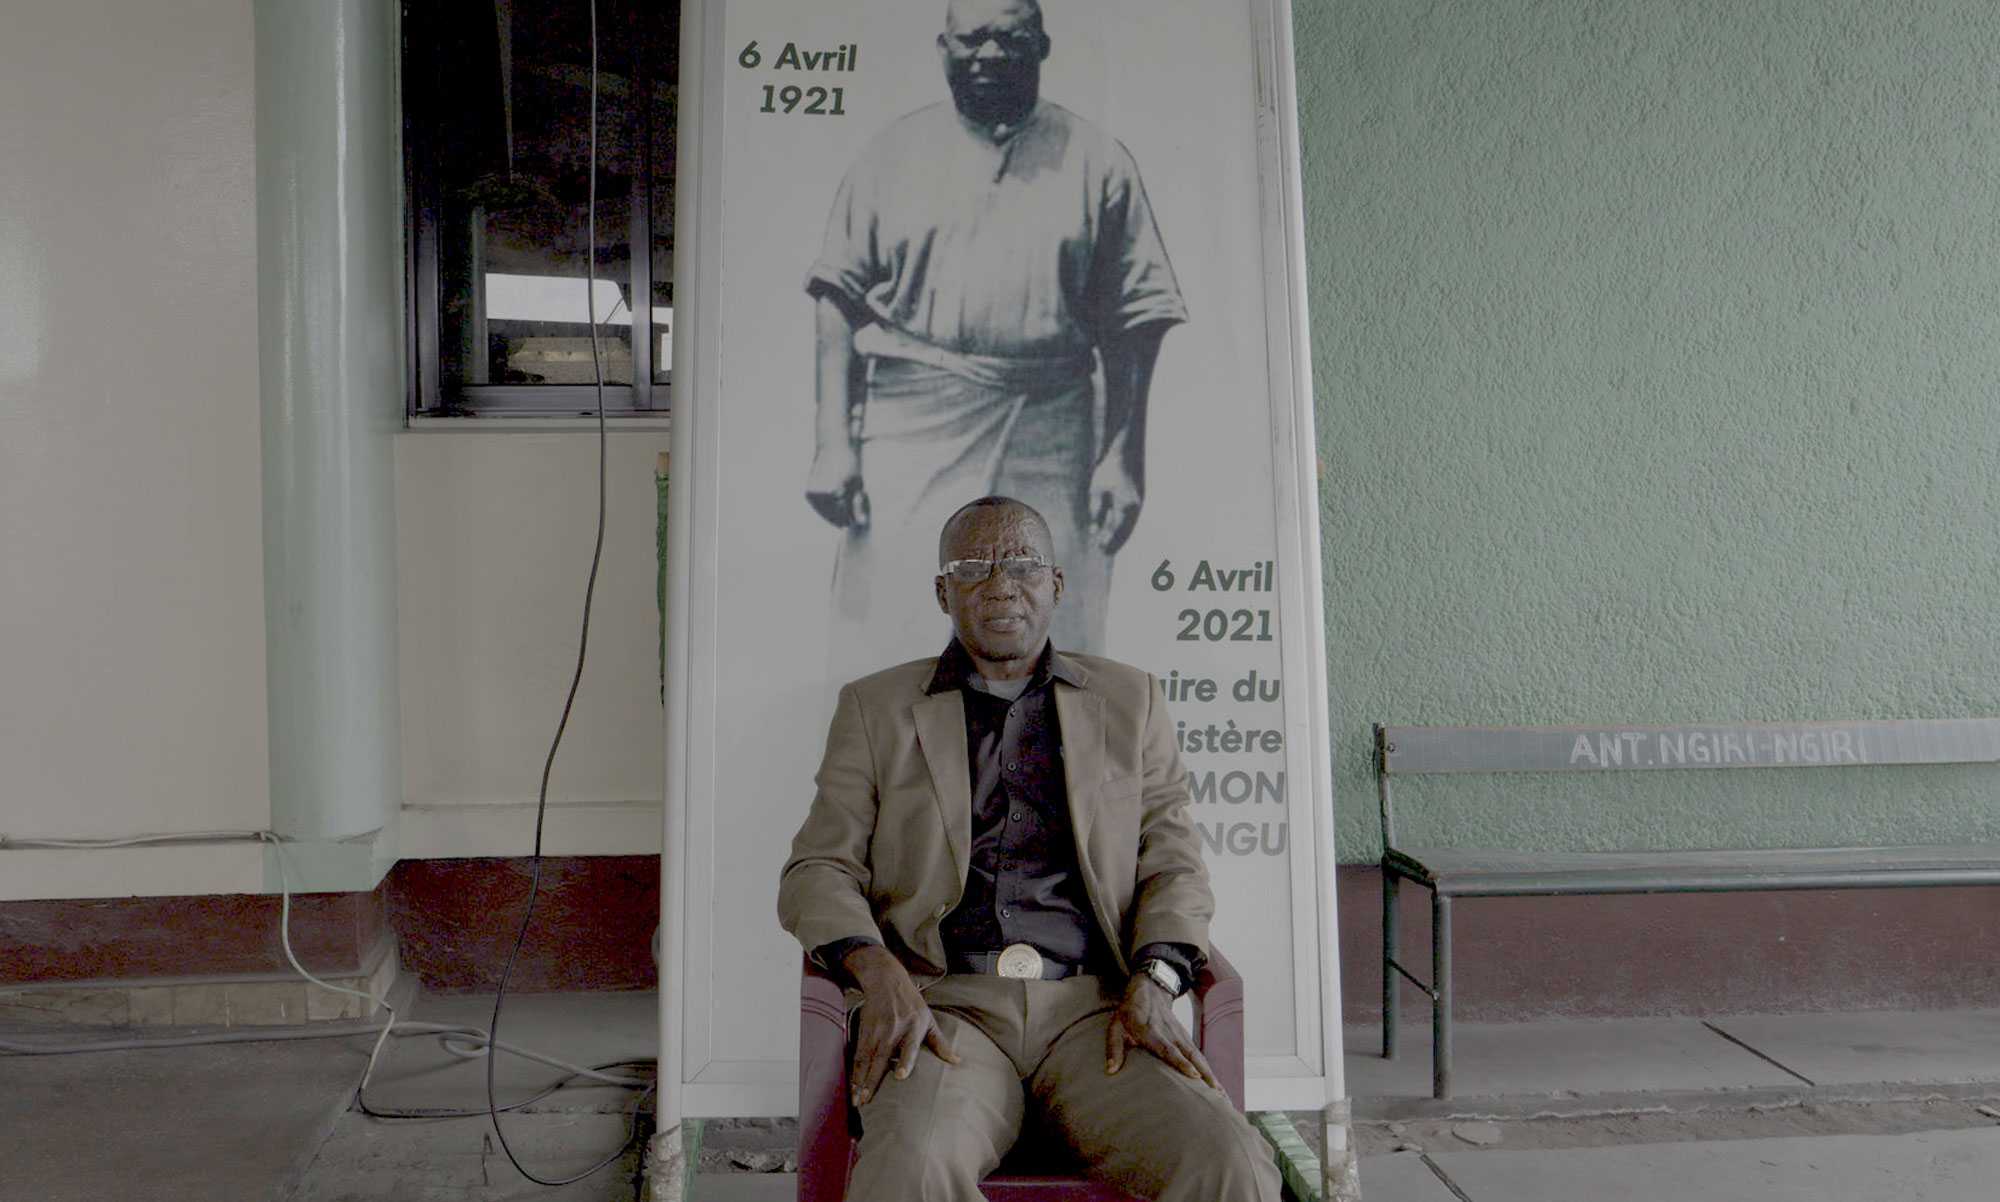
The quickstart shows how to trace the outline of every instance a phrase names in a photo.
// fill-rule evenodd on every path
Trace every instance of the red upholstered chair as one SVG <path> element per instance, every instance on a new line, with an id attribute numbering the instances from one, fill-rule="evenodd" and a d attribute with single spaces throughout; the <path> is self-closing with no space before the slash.
<path id="1" fill-rule="evenodd" d="M 852 1164 L 858 1127 L 849 1101 L 847 1011 L 842 989 L 830 976 L 806 960 L 801 995 L 799 1202 L 843 1202 Z M 1220 951 L 1213 951 L 1193 991 L 1196 1041 L 1219 1081 L 1240 1110 L 1244 1104 L 1243 981 Z M 1084 1177 L 1072 1166 L 1052 1164 L 1036 1158 L 1033 1150 L 1017 1148 L 981 1188 L 990 1202 L 1133 1202 L 1128 1194 Z"/>

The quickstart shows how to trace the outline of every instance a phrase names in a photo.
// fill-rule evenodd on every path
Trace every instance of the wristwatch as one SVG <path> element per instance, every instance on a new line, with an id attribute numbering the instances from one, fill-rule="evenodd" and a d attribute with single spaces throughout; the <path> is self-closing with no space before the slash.
<path id="1" fill-rule="evenodd" d="M 1142 963 L 1141 969 L 1172 998 L 1179 998 L 1186 990 L 1187 986 L 1179 970 L 1164 959 L 1150 958 Z"/>

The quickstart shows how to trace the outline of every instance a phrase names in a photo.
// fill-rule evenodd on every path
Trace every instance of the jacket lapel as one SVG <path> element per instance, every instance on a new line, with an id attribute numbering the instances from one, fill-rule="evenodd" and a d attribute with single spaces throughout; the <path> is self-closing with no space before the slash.
<path id="1" fill-rule="evenodd" d="M 918 741 L 930 775 L 939 816 L 944 826 L 953 861 L 958 887 L 963 888 L 969 868 L 970 820 L 970 779 L 963 700 L 959 690 L 951 689 L 926 697 L 914 706 L 914 716 Z"/>
<path id="2" fill-rule="evenodd" d="M 1104 700 L 1099 694 L 1058 683 L 1055 687 L 1055 700 L 1062 741 L 1064 776 L 1069 810 L 1080 866 L 1093 901 L 1102 895 L 1097 880 L 1097 867 L 1088 860 L 1089 834 L 1095 816 L 1097 796 L 1104 777 Z"/>

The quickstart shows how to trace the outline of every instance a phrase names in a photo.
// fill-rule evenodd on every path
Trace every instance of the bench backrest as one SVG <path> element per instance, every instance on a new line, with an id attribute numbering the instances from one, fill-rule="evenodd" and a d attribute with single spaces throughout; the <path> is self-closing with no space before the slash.
<path id="1" fill-rule="evenodd" d="M 1378 787 L 1385 841 L 1395 847 L 1391 775 L 1520 772 L 1524 773 L 1975 763 L 2000 763 L 2000 718 L 1794 723 L 1743 723 L 1658 726 L 1527 727 L 1375 726 Z"/>

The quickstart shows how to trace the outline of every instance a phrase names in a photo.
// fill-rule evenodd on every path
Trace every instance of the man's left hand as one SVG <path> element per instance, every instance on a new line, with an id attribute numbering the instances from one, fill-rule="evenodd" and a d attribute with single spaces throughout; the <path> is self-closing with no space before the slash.
<path id="1" fill-rule="evenodd" d="M 1129 981 L 1124 998 L 1108 1027 L 1106 1075 L 1116 1074 L 1123 1068 L 1129 1049 L 1135 1046 L 1151 1053 L 1183 1075 L 1221 1089 L 1207 1061 L 1174 1017 L 1168 992 L 1145 973 L 1135 973 Z"/>
<path id="2" fill-rule="evenodd" d="M 1126 461 L 1126 456 L 1114 452 L 1105 456 L 1093 471 L 1087 496 L 1093 541 L 1106 555 L 1115 555 L 1127 541 L 1136 525 L 1144 499 L 1143 479 Z"/>

